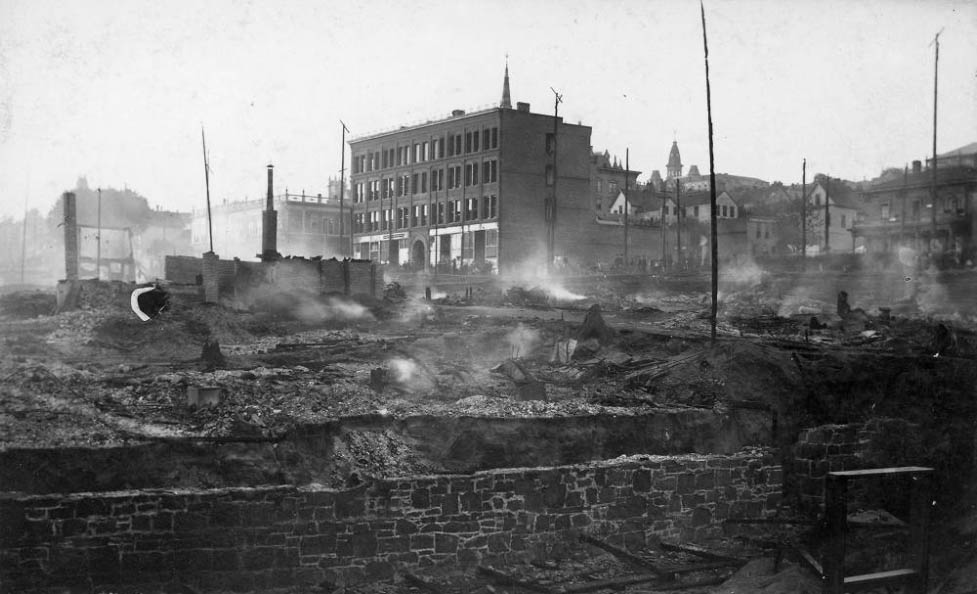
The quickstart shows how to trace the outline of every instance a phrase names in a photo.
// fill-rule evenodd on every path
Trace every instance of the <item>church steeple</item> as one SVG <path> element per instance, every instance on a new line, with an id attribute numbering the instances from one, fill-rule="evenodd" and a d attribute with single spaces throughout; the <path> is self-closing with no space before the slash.
<path id="1" fill-rule="evenodd" d="M 499 106 L 504 109 L 512 109 L 510 94 L 510 88 L 508 68 L 508 59 L 506 56 L 506 62 L 504 80 L 502 98 Z"/>
<path id="2" fill-rule="evenodd" d="M 669 158 L 666 168 L 667 172 L 667 179 L 678 178 L 682 177 L 682 166 L 680 154 L 677 144 L 677 141 L 674 140 L 670 151 Z"/>

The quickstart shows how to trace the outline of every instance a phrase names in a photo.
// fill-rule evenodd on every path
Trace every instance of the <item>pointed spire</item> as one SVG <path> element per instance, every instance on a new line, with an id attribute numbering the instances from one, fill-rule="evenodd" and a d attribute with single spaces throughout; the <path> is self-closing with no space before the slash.
<path id="1" fill-rule="evenodd" d="M 506 55 L 506 60 L 502 99 L 500 105 L 501 108 L 506 109 L 512 109 L 510 94 L 510 88 L 508 66 L 508 55 Z"/>

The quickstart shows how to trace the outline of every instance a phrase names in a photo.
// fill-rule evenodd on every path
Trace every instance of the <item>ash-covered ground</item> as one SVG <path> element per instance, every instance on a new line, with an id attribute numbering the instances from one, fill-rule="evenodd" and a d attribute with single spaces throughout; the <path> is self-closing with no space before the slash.
<path id="1" fill-rule="evenodd" d="M 556 464 L 632 453 L 579 419 L 627 426 L 625 419 L 674 418 L 661 429 L 661 447 L 674 453 L 731 452 L 746 446 L 783 446 L 803 427 L 862 420 L 871 415 L 942 419 L 951 428 L 956 411 L 923 398 L 914 406 L 912 394 L 935 394 L 949 404 L 972 400 L 975 383 L 975 315 L 965 297 L 976 281 L 964 274 L 913 279 L 875 275 L 769 274 L 754 268 L 723 277 L 716 341 L 711 342 L 707 278 L 693 275 L 666 278 L 592 277 L 530 283 L 489 279 L 394 277 L 382 298 L 319 298 L 261 311 L 246 310 L 231 302 L 205 306 L 193 290 L 169 286 L 170 304 L 157 319 L 141 322 L 128 307 L 128 286 L 102 283 L 78 310 L 53 313 L 54 296 L 43 292 L 6 294 L 0 304 L 0 447 L 7 490 L 37 492 L 155 487 L 211 487 L 276 483 L 347 485 L 364 477 L 390 477 L 505 466 L 514 462 Z M 974 568 L 974 514 L 964 506 L 964 521 L 941 520 L 948 548 L 936 552 L 934 577 L 950 592 L 958 592 Z M 815 591 L 791 568 L 778 565 L 772 582 L 739 573 L 740 591 Z M 550 571 L 592 581 L 608 578 L 568 548 L 560 566 L 525 568 L 537 584 Z M 932 425 L 918 437 L 930 462 L 947 459 L 949 447 Z M 189 388 L 218 387 L 221 400 L 210 407 L 189 404 Z M 563 431 L 567 441 L 600 441 L 592 449 L 557 445 L 552 432 Z M 221 464 L 206 463 L 200 443 L 222 446 Z M 308 439 L 327 439 L 329 446 L 315 455 Z M 943 499 L 943 510 L 960 510 L 960 500 Z M 165 464 L 155 469 L 151 459 L 163 450 Z M 440 576 L 443 592 L 459 577 Z M 520 450 L 515 430 L 529 444 Z M 967 482 L 954 495 L 973 492 Z"/>

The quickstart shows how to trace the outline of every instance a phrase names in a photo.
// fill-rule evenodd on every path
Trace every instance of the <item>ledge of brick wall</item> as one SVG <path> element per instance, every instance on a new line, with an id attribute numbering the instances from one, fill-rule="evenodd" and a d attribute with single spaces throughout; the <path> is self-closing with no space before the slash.
<path id="1" fill-rule="evenodd" d="M 169 588 L 181 583 L 202 591 L 248 591 L 296 585 L 345 584 L 392 578 L 398 570 L 446 564 L 468 567 L 481 562 L 508 562 L 527 557 L 544 557 L 553 546 L 584 532 L 623 546 L 640 546 L 654 536 L 692 540 L 720 533 L 724 518 L 772 514 L 781 502 L 782 470 L 767 450 L 746 450 L 734 455 L 634 456 L 585 465 L 485 471 L 469 475 L 448 475 L 376 480 L 346 491 L 290 486 L 209 490 L 141 491 L 42 496 L 0 495 L 0 584 L 9 591 L 39 591 L 79 584 L 147 589 Z"/>

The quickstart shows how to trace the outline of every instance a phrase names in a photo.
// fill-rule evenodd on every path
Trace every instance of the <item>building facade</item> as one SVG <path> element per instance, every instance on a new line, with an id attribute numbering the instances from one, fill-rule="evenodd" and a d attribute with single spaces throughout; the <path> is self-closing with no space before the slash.
<path id="1" fill-rule="evenodd" d="M 820 177 L 815 180 L 808 193 L 806 215 L 807 219 L 806 238 L 806 254 L 811 255 L 855 251 L 857 246 L 852 230 L 855 224 L 858 212 L 857 203 L 857 195 L 843 180 L 830 180 Z M 827 224 L 827 235 L 824 233 Z"/>
<path id="2" fill-rule="evenodd" d="M 554 257 L 586 265 L 593 258 L 584 236 L 596 227 L 591 189 L 590 126 L 568 124 L 550 115 L 534 114 L 525 102 L 509 109 L 506 96 L 499 107 L 468 113 L 458 109 L 448 118 L 349 141 L 352 155 L 351 184 L 354 256 L 412 269 L 503 271 L 525 266 L 546 266 L 549 199 L 556 193 Z"/>
<path id="3" fill-rule="evenodd" d="M 914 161 L 912 172 L 906 172 L 902 178 L 876 184 L 862 192 L 860 205 L 862 212 L 853 229 L 855 235 L 869 253 L 892 253 L 901 248 L 909 248 L 917 253 L 928 253 L 962 262 L 976 258 L 974 237 L 977 232 L 977 218 L 973 215 L 977 207 L 977 168 L 964 166 L 938 167 L 935 188 L 936 199 L 934 208 L 934 187 L 932 170 L 922 169 L 919 161 Z"/>
<path id="4" fill-rule="evenodd" d="M 309 257 L 342 257 L 339 224 L 340 211 L 338 198 L 285 193 L 274 197 L 275 209 L 278 213 L 277 220 L 277 247 L 280 254 Z M 266 204 L 266 199 L 224 202 L 211 207 L 213 238 L 213 251 L 223 258 L 255 259 L 262 250 L 262 213 Z M 207 209 L 196 209 L 193 213 L 191 224 L 191 240 L 196 254 L 210 251 Z"/>

